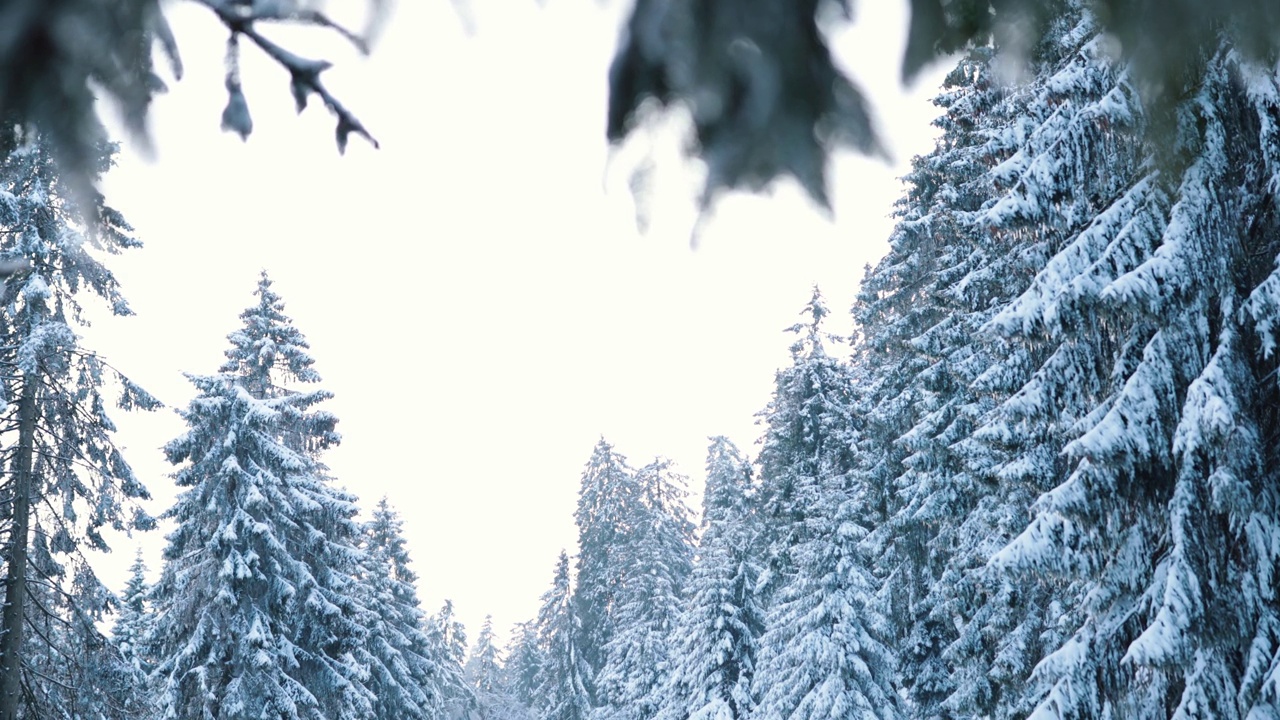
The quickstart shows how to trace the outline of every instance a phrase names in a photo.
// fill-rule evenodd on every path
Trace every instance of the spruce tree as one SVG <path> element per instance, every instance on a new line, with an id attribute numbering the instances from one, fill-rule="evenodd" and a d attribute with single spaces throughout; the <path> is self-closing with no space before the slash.
<path id="1" fill-rule="evenodd" d="M 580 622 L 577 615 L 579 604 L 575 602 L 570 576 L 568 554 L 562 551 L 557 561 L 551 588 L 542 595 L 537 621 L 539 641 L 543 653 L 540 669 L 537 675 L 533 715 L 540 720 L 587 720 L 591 707 L 586 681 L 588 670 L 584 654 L 578 643 L 581 636 Z"/>
<path id="2" fill-rule="evenodd" d="M 374 699 L 363 683 L 366 673 L 364 613 L 355 579 L 364 555 L 356 548 L 360 533 L 353 496 L 334 487 L 318 454 L 338 441 L 335 416 L 315 406 L 331 396 L 324 390 L 299 388 L 319 381 L 306 341 L 283 311 L 284 305 L 264 272 L 255 293 L 259 301 L 241 314 L 242 328 L 230 334 L 226 361 L 216 375 L 188 375 L 200 394 L 181 413 L 188 430 L 164 448 L 169 461 L 180 466 L 174 479 L 182 491 L 167 515 L 175 524 L 163 557 L 166 561 L 155 591 L 162 718 L 354 719 L 370 717 Z"/>
<path id="3" fill-rule="evenodd" d="M 464 668 L 467 681 L 479 695 L 490 695 L 500 690 L 502 665 L 500 651 L 496 644 L 491 615 L 487 615 L 471 650 Z"/>
<path id="4" fill-rule="evenodd" d="M 761 483 L 759 493 L 761 516 L 760 550 L 766 564 L 761 589 L 770 594 L 793 577 L 798 569 L 791 550 L 813 534 L 807 520 L 824 479 L 834 474 L 842 476 L 852 464 L 852 451 L 848 443 L 851 381 L 846 366 L 826 354 L 823 344 L 827 338 L 820 326 L 829 313 L 816 286 L 803 312 L 809 320 L 788 329 L 799 336 L 792 348 L 792 365 L 776 374 L 774 395 L 761 417 L 765 426 L 759 458 Z"/>
<path id="5" fill-rule="evenodd" d="M 637 498 L 633 469 L 627 464 L 627 460 L 602 438 L 595 447 L 582 475 L 578 502 L 574 517 L 579 531 L 579 552 L 576 560 L 577 588 L 574 595 L 579 634 L 576 643 L 582 651 L 585 670 L 584 681 L 591 695 L 593 705 L 597 703 L 595 680 L 606 660 L 606 648 L 615 631 L 614 611 L 622 585 L 624 571 L 623 548 L 628 542 L 628 517 Z"/>
<path id="6" fill-rule="evenodd" d="M 373 698 L 374 717 L 419 719 L 440 717 L 443 712 L 445 691 L 435 647 L 427 630 L 427 619 L 421 610 L 415 586 L 416 576 L 409 567 L 410 560 L 402 532 L 402 520 L 383 497 L 364 527 L 362 548 L 366 556 L 366 571 L 362 582 L 367 632 L 365 644 L 369 665 L 369 675 L 365 683 Z"/>
<path id="7" fill-rule="evenodd" d="M 154 616 L 151 610 L 150 595 L 151 588 L 146 579 L 147 568 L 139 548 L 129 570 L 129 577 L 122 595 L 116 620 L 112 629 L 112 639 L 124 659 L 144 678 L 150 674 L 155 665 L 155 655 L 152 649 L 154 630 Z"/>
<path id="8" fill-rule="evenodd" d="M 762 569 L 755 554 L 758 531 L 750 464 L 728 438 L 715 437 L 708 450 L 706 486 L 703 499 L 702 530 L 695 562 L 686 586 L 684 607 L 671 634 L 670 675 L 666 685 L 660 717 L 666 720 L 746 720 L 756 707 L 751 687 L 764 620 L 755 589 Z"/>
<path id="9" fill-rule="evenodd" d="M 847 367 L 825 353 L 821 323 L 827 312 L 817 289 L 804 311 L 810 320 L 791 329 L 802 336 L 793 347 L 793 366 L 778 373 L 776 393 L 765 414 L 767 429 L 761 455 L 762 493 L 773 573 L 752 691 L 760 698 L 757 716 L 795 720 L 823 720 L 849 717 L 895 719 L 901 714 L 894 682 L 897 658 L 884 643 L 889 624 L 877 609 L 877 582 L 862 546 L 875 519 L 864 477 L 858 473 L 856 446 L 860 439 L 851 413 L 853 386 Z"/>
<path id="10" fill-rule="evenodd" d="M 498 646 L 491 616 L 487 615 L 469 655 L 465 668 L 466 678 L 476 697 L 476 710 L 480 718 L 491 720 L 530 720 L 531 716 L 527 703 L 510 684 L 506 664 L 501 650 Z"/>
<path id="11" fill-rule="evenodd" d="M 686 494 L 684 477 L 674 473 L 668 460 L 658 459 L 636 472 L 632 486 L 637 496 L 624 506 L 623 527 L 627 530 L 614 550 L 622 572 L 612 619 L 612 635 L 604 650 L 604 662 L 596 681 L 596 706 L 592 714 L 593 720 L 648 720 L 656 715 L 670 675 L 672 626 L 680 610 L 682 588 L 691 569 L 693 529 L 684 500 Z"/>
<path id="12" fill-rule="evenodd" d="M 461 718 L 476 705 L 476 696 L 466 679 L 464 670 L 467 654 L 467 639 L 464 626 L 455 616 L 452 600 L 446 599 L 441 608 L 428 622 L 428 635 L 436 662 L 444 715 L 451 718 Z"/>
<path id="13" fill-rule="evenodd" d="M 159 404 L 82 344 L 75 328 L 82 323 L 85 299 L 93 296 L 117 316 L 131 314 L 116 279 L 99 257 L 140 246 L 127 222 L 98 196 L 85 196 L 70 189 L 54 166 L 52 149 L 41 135 L 28 135 L 0 161 L 0 265 L 13 274 L 0 290 L 0 379 L 7 402 L 0 411 L 1 462 L 6 470 L 0 492 L 0 550 L 3 554 L 4 600 L 0 626 L 0 718 L 69 715 L 89 696 L 101 700 L 107 717 L 129 717 L 137 708 L 132 671 L 98 629 L 115 598 L 98 580 L 83 552 L 109 550 L 102 529 L 127 531 L 150 529 L 155 523 L 137 502 L 149 496 L 113 442 L 114 425 L 108 414 L 113 385 L 120 409 L 153 408 Z M 108 166 L 114 149 L 102 144 L 96 146 L 96 167 Z M 100 218 L 94 228 L 83 225 L 85 217 Z"/>
<path id="14" fill-rule="evenodd" d="M 899 680 L 921 716 L 1018 713 L 1018 692 L 1038 658 L 1035 645 L 1053 635 L 1046 625 L 1048 586 L 1037 582 L 1007 584 L 984 569 L 992 554 L 1016 534 L 1031 498 L 1051 483 L 1041 468 L 1052 464 L 1055 428 L 1046 425 L 1022 426 L 993 443 L 972 435 L 1025 380 L 1036 348 L 1010 349 L 984 329 L 1001 307 L 1025 289 L 1039 266 L 1044 233 L 991 231 L 989 216 L 1011 183 L 1002 175 L 1022 160 L 1017 143 L 1028 127 L 1078 128 L 1074 114 L 1097 115 L 1102 109 L 1087 104 L 1106 83 L 1096 70 L 1079 74 L 1073 87 L 1066 76 L 1056 78 L 1058 98 L 1027 111 L 1043 85 L 1002 85 L 991 48 L 977 48 L 956 65 L 936 103 L 945 111 L 935 124 L 943 131 L 932 153 L 915 160 L 887 256 L 866 274 L 854 313 L 861 335 L 852 363 L 862 389 L 855 412 L 863 424 L 860 443 L 882 523 L 869 540 L 883 578 L 881 601 L 894 624 L 901 660 Z M 1085 68 L 1096 49 L 1076 35 L 1037 49 L 1036 69 L 1049 69 L 1066 57 Z M 1066 145 L 1092 160 L 1123 164 L 1133 158 L 1119 143 L 1077 132 Z M 1072 181 L 1101 196 L 1115 191 L 1107 186 L 1109 174 L 1078 174 Z M 1126 106 L 1115 96 L 1106 119 L 1119 135 L 1126 128 Z M 1064 205 L 1070 226 L 1089 214 L 1087 207 Z M 1040 167 L 1037 173 L 1064 172 L 1061 168 Z"/>
<path id="15" fill-rule="evenodd" d="M 527 710 L 538 705 L 537 687 L 545 660 L 545 654 L 539 638 L 539 626 L 535 619 L 516 624 L 511 635 L 511 639 L 505 652 L 506 662 L 503 667 L 503 685 L 505 692 Z"/>
<path id="16" fill-rule="evenodd" d="M 1014 347 L 1038 349 L 1031 376 L 992 421 L 984 436 L 997 437 L 1013 422 L 1064 427 L 1050 489 L 1031 504 L 1032 521 L 990 564 L 1016 583 L 1027 577 L 1051 577 L 1082 600 L 1065 597 L 1053 621 L 1068 632 L 1050 645 L 1030 678 L 1036 712 L 1078 717 L 1265 717 L 1275 711 L 1276 597 L 1270 578 L 1277 557 L 1268 544 L 1277 528 L 1274 451 L 1276 393 L 1272 329 L 1277 218 L 1274 211 L 1277 84 L 1274 69 L 1223 43 L 1187 68 L 1169 118 L 1135 111 L 1133 69 L 1100 52 L 1090 68 L 1065 60 L 1044 83 L 1044 100 L 1057 100 L 1063 88 L 1102 86 L 1093 106 L 1081 102 L 1075 136 L 1111 137 L 1116 109 L 1127 113 L 1141 129 L 1162 125 L 1176 142 L 1153 147 L 1136 134 L 1119 136 L 1126 150 L 1106 157 L 1105 174 L 1079 154 L 1071 129 L 1044 125 L 1020 147 L 1019 182 L 991 209 L 989 223 L 997 232 L 1041 234 L 1046 259 L 1029 288 L 994 317 L 990 326 Z M 1078 32 L 1099 44 L 1107 39 L 1086 9 L 1078 9 Z M 1102 194 L 1077 177 L 1104 176 L 1116 191 Z M 1064 210 L 1082 207 L 1093 211 L 1071 226 Z"/>

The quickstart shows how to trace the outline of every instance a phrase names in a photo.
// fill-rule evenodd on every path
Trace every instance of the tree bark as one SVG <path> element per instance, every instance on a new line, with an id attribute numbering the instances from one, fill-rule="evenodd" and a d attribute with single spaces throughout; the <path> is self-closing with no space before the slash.
<path id="1" fill-rule="evenodd" d="M 19 438 L 14 470 L 11 526 L 12 530 L 7 555 L 7 571 L 3 612 L 0 616 L 0 720 L 18 720 L 21 705 L 22 646 L 24 637 L 24 620 L 27 595 L 27 575 L 30 508 L 33 480 L 33 451 L 35 431 L 38 382 L 36 377 L 29 375 L 24 383 L 19 406 Z"/>

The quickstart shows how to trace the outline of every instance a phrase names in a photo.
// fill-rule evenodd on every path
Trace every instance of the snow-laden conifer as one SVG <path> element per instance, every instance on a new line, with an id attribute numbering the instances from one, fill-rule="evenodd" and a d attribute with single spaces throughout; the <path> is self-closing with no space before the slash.
<path id="1" fill-rule="evenodd" d="M 855 407 L 880 463 L 874 480 L 888 489 L 890 520 L 872 539 L 888 575 L 887 593 L 905 630 L 903 673 L 914 713 L 926 717 L 1073 718 L 1272 717 L 1276 702 L 1275 448 L 1277 387 L 1274 374 L 1275 278 L 1276 77 L 1273 70 L 1224 45 L 1188 71 L 1169 117 L 1147 117 L 1142 92 L 1083 3 L 1067 3 L 1046 42 L 1035 48 L 1031 81 L 1015 87 L 993 87 L 985 58 L 969 58 L 959 67 L 971 87 L 955 97 L 977 112 L 946 116 L 938 149 L 918 163 L 891 255 L 868 276 L 857 310 L 865 344 L 855 352 L 855 370 L 872 395 Z M 1150 145 L 1149 137 L 1176 138 L 1170 145 Z M 1168 132 L 1147 134 L 1156 122 Z"/>
<path id="2" fill-rule="evenodd" d="M 579 636 L 577 640 L 586 669 L 585 682 L 594 704 L 596 700 L 595 680 L 606 660 L 606 648 L 613 635 L 615 627 L 614 614 L 625 571 L 622 549 L 628 541 L 628 521 L 638 497 L 635 486 L 635 472 L 624 457 L 602 438 L 595 447 L 581 477 L 579 497 L 574 517 L 579 533 L 579 550 L 576 560 L 576 589 L 574 594 Z"/>
<path id="3" fill-rule="evenodd" d="M 947 111 L 937 122 L 942 132 L 933 152 L 915 161 L 888 254 L 867 276 L 854 311 L 862 336 L 853 361 L 866 389 L 859 410 L 873 487 L 880 488 L 886 520 L 871 538 L 885 582 L 880 594 L 897 629 L 902 683 L 921 715 L 983 713 L 1016 715 L 1041 642 L 1052 642 L 1050 586 L 1035 582 L 1009 582 L 984 570 L 989 558 L 1018 533 L 1030 499 L 1053 484 L 1054 456 L 1063 436 L 1060 424 L 1029 422 L 999 436 L 992 434 L 992 412 L 1020 388 L 1045 349 L 1006 343 L 985 329 L 993 317 L 1029 285 L 1048 251 L 1119 192 L 1138 155 L 1122 138 L 1133 129 L 1135 97 L 1107 66 L 1088 24 L 1073 16 L 1060 23 L 1054 41 L 1036 49 L 1033 68 L 1041 75 L 1024 85 L 1004 85 L 991 48 L 977 49 L 955 67 L 937 103 Z M 1080 194 L 1056 198 L 1054 210 L 1014 203 L 1023 170 L 1033 182 L 1080 188 Z M 1016 227 L 992 227 L 992 212 L 998 207 L 1021 218 Z M 1032 152 L 1039 147 L 1057 148 L 1063 163 L 1035 162 Z"/>
<path id="4" fill-rule="evenodd" d="M 1261 588 L 1257 578 L 1270 576 L 1276 555 L 1267 548 L 1276 526 L 1274 466 L 1266 463 L 1275 424 L 1264 408 L 1277 397 L 1265 341 L 1250 304 L 1265 291 L 1269 269 L 1255 258 L 1277 256 L 1274 228 L 1276 79 L 1273 73 L 1224 46 L 1193 69 L 1174 114 L 1176 146 L 1137 146 L 1148 162 L 1129 171 L 1113 168 L 1123 192 L 1104 197 L 1090 223 L 1064 236 L 1028 290 L 992 320 L 992 328 L 1019 343 L 1049 349 L 1031 378 L 1007 405 L 1007 416 L 1038 424 L 1056 422 L 1068 427 L 1055 487 L 1034 501 L 1032 522 L 991 564 L 1015 576 L 1054 576 L 1079 587 L 1083 602 L 1058 620 L 1071 632 L 1042 659 L 1032 677 L 1037 716 L 1226 717 L 1266 716 L 1274 698 L 1260 679 L 1273 672 L 1274 621 L 1276 606 L 1273 590 Z M 1019 231 L 1024 207 L 1048 214 L 1079 192 L 1072 186 L 1027 180 L 991 211 L 991 224 Z M 1033 168 L 1069 165 L 1058 136 L 1027 148 L 1024 178 Z"/>
<path id="5" fill-rule="evenodd" d="M 825 354 L 821 323 L 827 312 L 817 289 L 805 310 L 809 321 L 792 329 L 802 335 L 793 348 L 793 366 L 779 372 L 774 397 L 764 414 L 767 429 L 761 456 L 761 478 L 772 578 L 753 689 L 760 702 L 751 716 L 773 720 L 829 720 L 852 717 L 891 720 L 900 716 L 899 700 L 893 685 L 896 661 L 892 650 L 882 642 L 889 629 L 876 604 L 877 582 L 859 545 L 867 536 L 870 519 L 868 493 L 855 472 L 857 433 L 850 411 L 853 388 L 847 366 Z"/>
<path id="6" fill-rule="evenodd" d="M 479 717 L 489 720 L 532 720 L 532 715 L 524 699 L 518 696 L 510 685 L 502 650 L 499 646 L 491 615 L 486 617 L 470 651 L 464 670 L 466 678 L 476 697 L 476 711 Z"/>
<path id="7" fill-rule="evenodd" d="M 580 623 L 577 616 L 578 603 L 574 602 L 568 555 L 562 551 L 557 561 L 551 588 L 542 595 L 537 620 L 539 643 L 542 649 L 542 662 L 536 678 L 535 703 L 531 708 L 537 720 L 587 720 L 591 707 L 585 678 L 589 671 L 583 653 L 578 644 L 581 634 Z"/>
<path id="8" fill-rule="evenodd" d="M 685 479 L 673 471 L 669 460 L 658 459 L 637 471 L 631 488 L 637 494 L 626 503 L 623 525 L 626 530 L 615 550 L 623 576 L 612 615 L 613 633 L 604 650 L 605 661 L 596 680 L 596 706 L 592 714 L 593 720 L 649 720 L 656 716 L 670 674 L 672 629 L 680 610 L 682 588 L 692 566 L 693 527 L 685 501 Z"/>
<path id="9" fill-rule="evenodd" d="M 158 403 L 83 345 L 75 330 L 83 323 L 87 297 L 103 303 L 115 315 L 132 314 L 102 256 L 140 246 L 122 216 L 97 197 L 86 197 L 70 190 L 54 166 L 53 151 L 43 138 L 32 135 L 0 159 L 0 266 L 9 277 L 0 290 L 0 373 L 4 402 L 0 409 L 0 462 L 5 470 L 0 492 L 0 543 L 3 547 L 4 600 L 0 628 L 0 718 L 74 715 L 90 697 L 102 701 L 104 717 L 128 717 L 137 710 L 132 671 L 98 629 L 115 598 L 98 580 L 84 552 L 109 550 L 102 531 L 150 529 L 155 523 L 137 502 L 149 496 L 113 442 L 115 426 L 107 411 L 113 400 L 120 409 L 155 408 Z M 96 162 L 105 167 L 114 151 L 100 144 Z M 83 226 L 85 216 L 101 218 L 92 230 Z"/>
<path id="10" fill-rule="evenodd" d="M 766 565 L 762 589 L 771 593 L 797 573 L 791 550 L 812 533 L 807 521 L 824 477 L 845 473 L 852 463 L 852 451 L 848 442 L 851 385 L 848 370 L 840 361 L 827 355 L 823 347 L 825 336 L 820 326 L 828 311 L 816 286 L 803 312 L 809 321 L 789 329 L 800 336 L 791 348 L 793 365 L 776 373 L 774 394 L 767 408 L 760 415 L 765 427 L 759 459 L 760 471 L 761 552 Z"/>
<path id="11" fill-rule="evenodd" d="M 491 615 L 486 615 L 484 622 L 469 653 L 464 669 L 467 681 L 478 694 L 492 694 L 499 691 L 502 684 L 501 679 L 502 665 L 501 652 L 497 644 Z"/>
<path id="12" fill-rule="evenodd" d="M 537 703 L 537 684 L 545 659 L 544 650 L 540 643 L 538 625 L 536 619 L 519 623 L 514 627 L 505 653 L 506 661 L 503 667 L 502 684 L 505 692 L 526 709 L 533 708 Z"/>
<path id="13" fill-rule="evenodd" d="M 685 604 L 669 640 L 671 672 L 664 692 L 660 717 L 666 720 L 747 720 L 756 705 L 751 688 L 763 625 L 763 611 L 755 592 L 761 569 L 755 553 L 757 531 L 750 463 L 726 437 L 715 437 L 708 450 L 706 484 L 703 499 L 702 530 L 695 561 L 685 592 Z"/>
<path id="14" fill-rule="evenodd" d="M 427 631 L 427 619 L 420 606 L 415 585 L 416 576 L 409 567 L 410 559 L 402 532 L 402 520 L 384 496 L 375 508 L 371 518 L 365 523 L 363 535 L 366 568 L 361 585 L 364 596 L 366 637 L 365 644 L 369 665 L 366 686 L 372 695 L 374 717 L 417 719 L 440 717 L 443 712 L 443 691 L 435 648 Z"/>
<path id="15" fill-rule="evenodd" d="M 465 676 L 464 667 L 467 657 L 468 644 L 465 628 L 456 615 L 451 599 L 446 599 L 437 613 L 428 619 L 428 636 L 431 644 L 430 651 L 435 660 L 443 715 L 449 718 L 463 718 L 472 711 L 476 704 L 476 695 Z"/>
<path id="16" fill-rule="evenodd" d="M 283 303 L 264 272 L 256 290 L 257 303 L 241 314 L 242 327 L 229 335 L 231 346 L 219 374 L 188 376 L 199 393 L 182 413 L 188 431 L 164 447 L 170 462 L 180 466 L 174 478 L 182 491 L 167 516 L 175 522 L 164 556 L 166 562 L 155 590 L 162 717 L 175 719 L 271 717 L 283 720 L 363 718 L 371 717 L 374 699 L 364 683 L 368 679 L 363 609 L 355 580 L 364 556 L 356 547 L 360 534 L 353 497 L 333 486 L 318 452 L 338 442 L 335 416 L 314 406 L 331 396 L 324 390 L 299 388 L 319 380 L 304 338 L 283 313 Z"/>
<path id="17" fill-rule="evenodd" d="M 111 637 L 123 658 L 143 679 L 149 675 L 155 664 L 155 654 L 152 647 L 154 632 L 154 616 L 151 609 L 150 597 L 151 587 L 146 578 L 147 568 L 139 548 L 129 570 L 129 574 L 112 629 Z"/>

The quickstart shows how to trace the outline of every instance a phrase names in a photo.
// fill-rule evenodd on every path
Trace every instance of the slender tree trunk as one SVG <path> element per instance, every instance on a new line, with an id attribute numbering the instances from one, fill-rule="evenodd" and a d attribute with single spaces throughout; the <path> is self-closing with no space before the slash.
<path id="1" fill-rule="evenodd" d="M 27 595 L 27 573 L 30 507 L 32 488 L 33 458 L 38 382 L 34 376 L 28 376 L 22 390 L 19 408 L 19 436 L 13 483 L 11 534 L 8 552 L 3 613 L 0 617 L 0 720 L 17 720 L 21 704 L 21 666 L 25 608 Z"/>

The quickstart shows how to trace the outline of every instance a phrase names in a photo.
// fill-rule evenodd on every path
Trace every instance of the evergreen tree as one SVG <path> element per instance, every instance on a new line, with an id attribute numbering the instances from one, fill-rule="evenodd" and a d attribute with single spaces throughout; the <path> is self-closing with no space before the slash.
<path id="1" fill-rule="evenodd" d="M 476 696 L 466 679 L 464 670 L 467 654 L 467 639 L 464 626 L 457 620 L 451 600 L 446 599 L 440 610 L 429 620 L 429 634 L 433 654 L 437 661 L 439 684 L 445 716 L 451 718 L 463 718 L 476 705 Z"/>
<path id="2" fill-rule="evenodd" d="M 821 323 L 828 313 L 817 287 L 803 312 L 809 316 L 809 323 L 795 325 L 788 330 L 801 336 L 792 347 L 793 366 L 776 373 L 774 397 L 761 416 L 766 427 L 759 458 L 760 469 L 761 551 L 767 564 L 762 580 L 764 590 L 770 594 L 797 573 L 792 549 L 809 537 L 808 516 L 820 491 L 819 484 L 826 476 L 846 474 L 853 461 L 848 441 L 851 382 L 846 367 L 826 354 Z"/>
<path id="3" fill-rule="evenodd" d="M 592 714 L 593 720 L 648 720 L 656 715 L 669 676 L 671 628 L 680 611 L 681 591 L 691 568 L 693 529 L 684 500 L 686 494 L 684 478 L 673 472 L 668 460 L 658 459 L 636 472 L 633 485 L 638 497 L 626 505 L 624 541 L 615 548 L 617 559 L 621 561 L 622 578 L 612 619 L 613 633 L 604 650 L 605 659 L 596 683 L 597 705 Z"/>
<path id="4" fill-rule="evenodd" d="M 883 641 L 889 625 L 876 608 L 877 583 L 861 545 L 874 518 L 866 489 L 855 465 L 857 433 L 850 415 L 852 384 L 846 368 L 824 352 L 821 322 L 827 313 L 817 289 L 805 310 L 811 321 L 792 329 L 804 335 L 793 348 L 793 366 L 778 374 L 778 388 L 765 416 L 768 429 L 761 455 L 762 479 L 773 545 L 770 557 L 778 573 L 767 611 L 753 690 L 759 696 L 758 717 L 792 720 L 821 720 L 850 717 L 892 719 L 900 716 L 898 697 L 893 686 L 896 658 Z"/>
<path id="5" fill-rule="evenodd" d="M 154 617 L 151 610 L 149 597 L 151 588 L 146 579 L 147 568 L 140 547 L 129 569 L 130 574 L 121 598 L 117 617 L 112 630 L 112 639 L 124 659 L 143 677 L 147 677 L 155 666 L 155 655 L 152 649 Z"/>
<path id="6" fill-rule="evenodd" d="M 582 475 L 575 519 L 579 533 L 579 552 L 577 558 L 577 588 L 574 595 L 579 635 L 576 642 L 583 654 L 585 673 L 584 680 L 592 698 L 592 705 L 596 704 L 595 679 L 605 663 L 607 646 L 614 633 L 614 614 L 625 571 L 624 548 L 628 542 L 628 519 L 638 496 L 635 487 L 634 471 L 628 465 L 626 459 L 602 438 L 595 447 Z"/>
<path id="7" fill-rule="evenodd" d="M 1267 717 L 1275 714 L 1276 598 L 1270 578 L 1278 556 L 1269 547 L 1277 526 L 1274 451 L 1276 395 L 1271 337 L 1277 218 L 1274 211 L 1277 83 L 1273 69 L 1224 44 L 1187 69 L 1170 118 L 1133 111 L 1133 69 L 1102 53 L 1090 67 L 1064 60 L 1043 87 L 1046 99 L 1093 76 L 1110 84 L 1077 121 L 1083 136 L 1112 134 L 1108 112 L 1126 111 L 1141 128 L 1164 124 L 1177 142 L 1161 147 L 1146 145 L 1139 134 L 1120 136 L 1134 164 L 1108 158 L 1105 176 L 1117 189 L 1107 195 L 1073 179 L 1101 172 L 1081 162 L 1070 128 L 1028 135 L 1009 195 L 991 209 L 989 223 L 998 232 L 1048 235 L 1044 264 L 1025 293 L 1001 309 L 990 325 L 1014 346 L 1038 349 L 1031 376 L 981 433 L 998 438 L 1012 422 L 1065 428 L 1052 471 L 1053 486 L 1031 505 L 1033 520 L 990 564 L 1011 578 L 1050 577 L 1082 599 L 1075 605 L 1065 596 L 1054 620 L 1067 634 L 1050 645 L 1030 678 L 1036 712 L 1064 717 Z M 1081 32 L 1099 44 L 1106 39 L 1086 10 L 1079 10 Z M 1063 210 L 1083 207 L 1092 210 L 1077 226 L 1064 222 Z"/>
<path id="8" fill-rule="evenodd" d="M 987 51 L 969 57 L 953 76 L 943 137 L 934 153 L 918 161 L 890 256 L 869 275 L 857 308 L 863 338 L 854 365 L 871 398 L 854 405 L 877 465 L 873 484 L 885 487 L 889 520 L 869 545 L 881 554 L 906 651 L 902 676 L 919 717 L 1073 718 L 1274 717 L 1276 712 L 1275 476 L 1276 396 L 1273 319 L 1277 307 L 1275 209 L 1277 80 L 1273 68 L 1224 43 L 1181 70 L 1168 114 L 1146 110 L 1133 67 L 1117 63 L 1110 38 L 1085 3 L 1062 3 L 1043 43 L 1033 47 L 1033 81 L 1016 88 L 995 88 Z"/>
<path id="9" fill-rule="evenodd" d="M 476 697 L 476 709 L 479 717 L 488 720 L 531 720 L 531 714 L 526 701 L 511 687 L 501 651 L 496 644 L 496 636 L 492 626 L 492 617 L 487 615 L 473 646 L 465 668 L 466 678 Z"/>
<path id="10" fill-rule="evenodd" d="M 0 411 L 0 459 L 5 471 L 0 491 L 0 550 L 3 554 L 4 600 L 0 624 L 0 718 L 70 715 L 84 697 L 100 698 L 106 717 L 128 717 L 137 703 L 130 669 L 98 629 L 115 598 L 97 579 L 83 551 L 109 551 L 102 529 L 149 530 L 155 523 L 137 503 L 149 496 L 113 442 L 115 427 L 107 412 L 113 384 L 122 409 L 158 407 L 158 403 L 82 345 L 74 329 L 83 322 L 82 301 L 93 295 L 117 315 L 132 314 L 115 278 L 98 257 L 139 246 L 125 220 L 98 197 L 75 193 L 56 171 L 48 141 L 32 134 L 0 159 L 0 265 L 14 274 L 0 290 L 0 379 L 7 402 Z M 94 151 L 98 169 L 108 165 L 114 149 L 99 143 Z M 102 219 L 92 230 L 81 224 L 85 216 Z"/>
<path id="11" fill-rule="evenodd" d="M 937 102 L 946 112 L 936 123 L 943 131 L 933 152 L 915 161 L 888 254 L 866 277 L 854 311 L 862 336 L 853 361 L 863 390 L 856 413 L 863 421 L 862 444 L 883 522 L 870 541 L 885 579 L 880 596 L 895 625 L 901 655 L 900 680 L 922 718 L 987 712 L 1000 717 L 1020 715 L 1020 690 L 1038 657 L 1037 644 L 1052 641 L 1046 618 L 1050 587 L 1042 582 L 1006 583 L 984 570 L 990 556 L 1017 533 L 1031 499 L 1052 483 L 1042 469 L 1053 464 L 1056 427 L 1048 425 L 1023 426 L 999 439 L 976 440 L 972 433 L 1024 382 L 1036 348 L 1010 348 L 983 330 L 1001 307 L 1027 287 L 1053 234 L 1089 215 L 1090 207 L 1063 202 L 1063 218 L 1048 232 L 992 232 L 989 215 L 1013 183 L 1002 175 L 1022 160 L 1018 146 L 1035 127 L 1035 143 L 1051 143 L 1052 133 L 1062 131 L 1089 168 L 1105 161 L 1123 166 L 1134 157 L 1116 138 L 1126 129 L 1128 108 L 1122 95 L 1109 96 L 1105 107 L 1095 104 L 1111 87 L 1094 63 L 1099 48 L 1077 30 L 1037 49 L 1035 68 L 1048 70 L 1066 58 L 1085 72 L 1052 78 L 1053 95 L 1037 100 L 1046 85 L 1001 86 L 989 47 L 970 53 L 949 76 Z M 1037 174 L 1072 173 L 1066 181 L 1088 188 L 1092 198 L 1115 192 L 1115 175 L 1043 165 Z M 1116 130 L 1111 137 L 1088 132 L 1087 116 Z M 960 632 L 971 618 L 983 618 Z"/>
<path id="12" fill-rule="evenodd" d="M 591 706 L 586 684 L 587 664 L 578 642 L 582 634 L 569 573 L 568 555 L 562 551 L 558 559 L 551 589 L 543 594 L 537 620 L 539 643 L 542 649 L 542 660 L 537 677 L 533 715 L 540 720 L 587 720 Z"/>
<path id="13" fill-rule="evenodd" d="M 476 692 L 481 695 L 493 694 L 501 690 L 501 679 L 502 663 L 493 628 L 491 615 L 486 615 L 485 620 L 471 650 L 464 668 L 467 681 Z"/>
<path id="14" fill-rule="evenodd" d="M 756 586 L 761 570 L 754 552 L 758 533 L 750 464 L 727 438 L 715 437 L 708 450 L 706 486 L 703 501 L 702 532 L 693 569 L 687 585 L 685 605 L 672 633 L 671 669 L 660 717 L 671 720 L 746 720 L 756 707 L 751 687 L 764 619 L 756 594 Z"/>
<path id="15" fill-rule="evenodd" d="M 229 335 L 231 346 L 218 375 L 188 376 L 200 393 L 182 413 L 188 431 L 164 447 L 169 460 L 181 466 L 174 478 L 182 491 L 167 515 L 177 525 L 168 538 L 163 571 L 155 589 L 162 718 L 366 718 L 372 716 L 373 697 L 363 683 L 366 675 L 364 608 L 359 605 L 355 576 L 364 557 L 356 547 L 360 533 L 353 496 L 334 488 L 317 453 L 339 441 L 333 414 L 314 408 L 331 394 L 294 387 L 319 381 L 305 339 L 283 312 L 284 305 L 264 272 L 255 293 L 259 301 L 240 315 L 244 326 Z"/>
<path id="16" fill-rule="evenodd" d="M 505 655 L 507 659 L 503 667 L 503 686 L 508 695 L 525 708 L 532 708 L 538 704 L 537 690 L 538 682 L 545 660 L 545 654 L 539 638 L 539 627 L 535 619 L 517 624 L 513 630 Z"/>
<path id="17" fill-rule="evenodd" d="M 409 557 L 402 532 L 402 520 L 383 497 L 364 527 L 363 548 L 367 558 L 363 586 L 367 633 L 365 645 L 369 662 L 369 678 L 364 682 L 373 697 L 373 716 L 380 718 L 439 718 L 443 712 L 444 689 L 441 685 L 441 673 L 414 584 L 416 577 L 409 567 Z"/>

